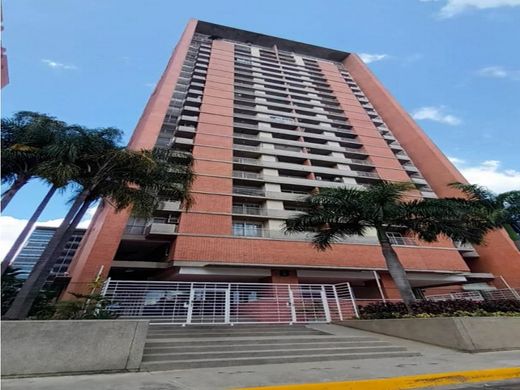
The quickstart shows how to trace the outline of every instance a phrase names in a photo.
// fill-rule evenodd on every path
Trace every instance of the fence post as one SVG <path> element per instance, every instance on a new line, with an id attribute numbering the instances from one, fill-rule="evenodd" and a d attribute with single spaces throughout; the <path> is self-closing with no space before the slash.
<path id="1" fill-rule="evenodd" d="M 376 282 L 378 288 L 382 299 L 383 303 L 386 303 L 386 299 L 379 279 L 379 274 L 374 270 L 373 272 Z"/>
<path id="2" fill-rule="evenodd" d="M 353 308 L 356 318 L 359 318 L 359 314 L 358 309 L 356 304 L 354 295 L 349 282 L 347 282 L 347 285 L 350 296 L 353 306 Z"/>
<path id="3" fill-rule="evenodd" d="M 506 281 L 505 279 L 501 274 L 500 278 L 503 282 L 507 288 L 513 295 L 516 299 L 520 300 L 520 296 L 515 289 L 513 289 Z"/>
<path id="4" fill-rule="evenodd" d="M 101 287 L 100 295 L 104 297 L 105 296 L 108 289 L 109 283 L 110 285 L 111 277 L 107 278 L 103 284 L 102 289 Z"/>
<path id="5" fill-rule="evenodd" d="M 336 287 L 335 285 L 332 285 L 333 291 L 334 296 L 338 310 L 340 321 L 343 321 L 343 315 L 342 311 L 341 306 L 337 292 Z"/>
<path id="6" fill-rule="evenodd" d="M 323 309 L 324 307 L 324 312 L 326 319 L 327 322 L 331 322 L 331 315 L 328 303 L 327 296 L 324 285 L 322 285 L 321 288 L 321 294 Z"/>

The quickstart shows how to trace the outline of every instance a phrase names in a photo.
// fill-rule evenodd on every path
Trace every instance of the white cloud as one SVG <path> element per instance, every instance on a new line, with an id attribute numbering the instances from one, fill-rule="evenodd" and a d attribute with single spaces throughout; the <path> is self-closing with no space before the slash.
<path id="1" fill-rule="evenodd" d="M 497 8 L 504 7 L 513 7 L 520 6 L 520 0 L 446 0 L 446 2 L 439 12 L 439 18 L 450 18 L 472 9 L 480 10 Z M 422 2 L 437 2 L 440 0 L 419 0 Z"/>
<path id="2" fill-rule="evenodd" d="M 520 190 L 520 171 L 509 169 L 500 169 L 501 162 L 497 160 L 490 160 L 484 161 L 476 165 L 470 165 L 464 160 L 454 157 L 448 157 L 457 167 L 463 175 L 470 183 L 484 186 L 497 193 L 513 190 Z"/>
<path id="3" fill-rule="evenodd" d="M 42 59 L 41 61 L 49 67 L 55 69 L 74 70 L 78 68 L 75 65 L 67 64 L 62 63 L 47 59 Z"/>
<path id="4" fill-rule="evenodd" d="M 368 64 L 369 63 L 380 61 L 389 57 L 388 56 L 387 54 L 376 54 L 360 53 L 359 56 L 362 60 L 364 62 Z"/>
<path id="5" fill-rule="evenodd" d="M 0 259 L 3 260 L 3 259 L 26 224 L 28 220 L 7 216 L 0 216 L 0 229 L 1 233 L 0 238 Z M 80 228 L 86 228 L 88 227 L 98 206 L 94 206 L 88 209 L 83 219 L 78 226 Z M 45 226 L 56 227 L 60 225 L 63 219 L 54 219 L 45 221 L 37 222 L 35 226 Z"/>
<path id="6" fill-rule="evenodd" d="M 477 74 L 483 77 L 497 78 L 517 80 L 520 80 L 520 70 L 515 70 L 507 69 L 501 66 L 488 66 L 490 67 L 485 67 L 477 71 Z"/>
<path id="7" fill-rule="evenodd" d="M 464 160 L 456 157 L 448 157 L 448 158 L 452 163 L 456 165 L 463 164 L 467 161 Z"/>
<path id="8" fill-rule="evenodd" d="M 429 120 L 452 126 L 458 125 L 462 122 L 461 119 L 453 115 L 444 113 L 444 107 L 425 106 L 417 109 L 412 113 L 412 117 L 417 120 Z"/>

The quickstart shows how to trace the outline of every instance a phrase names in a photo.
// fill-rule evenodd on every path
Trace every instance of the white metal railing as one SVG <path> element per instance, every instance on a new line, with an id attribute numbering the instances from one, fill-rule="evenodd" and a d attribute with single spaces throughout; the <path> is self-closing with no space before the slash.
<path id="1" fill-rule="evenodd" d="M 436 301 L 440 301 L 454 299 L 464 299 L 476 301 L 493 300 L 516 299 L 520 300 L 520 288 L 506 288 L 504 289 L 471 291 L 451 293 L 449 294 L 442 294 L 426 296 L 425 298 L 429 300 Z"/>
<path id="2" fill-rule="evenodd" d="M 400 236 L 388 236 L 389 240 L 391 244 L 396 245 L 416 246 L 418 245 L 416 241 L 413 238 Z"/>
<path id="3" fill-rule="evenodd" d="M 103 286 L 103 294 L 108 301 L 108 308 L 121 318 L 147 318 L 156 323 L 187 324 L 295 323 L 323 323 L 351 318 L 358 316 L 349 282 L 337 285 L 325 284 L 290 284 L 202 282 L 140 281 L 108 280 Z"/>
<path id="4" fill-rule="evenodd" d="M 480 301 L 484 301 L 484 297 L 482 295 L 479 291 L 470 291 L 466 292 L 461 292 L 446 294 L 441 294 L 426 296 L 425 299 L 433 301 L 442 301 L 456 299 L 462 299 L 480 302 Z"/>

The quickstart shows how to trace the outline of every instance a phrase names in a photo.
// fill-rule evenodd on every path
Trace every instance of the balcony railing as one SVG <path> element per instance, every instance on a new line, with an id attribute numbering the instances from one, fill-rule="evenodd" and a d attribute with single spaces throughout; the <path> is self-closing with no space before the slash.
<path id="1" fill-rule="evenodd" d="M 168 236 L 175 235 L 177 231 L 177 224 L 167 223 L 160 223 L 154 222 L 145 227 L 145 235 L 149 236 L 151 235 L 155 235 Z"/>
<path id="2" fill-rule="evenodd" d="M 246 164 L 260 165 L 260 161 L 256 159 L 251 158 L 233 157 L 233 162 L 239 163 Z"/>
<path id="3" fill-rule="evenodd" d="M 355 171 L 354 171 L 357 176 L 365 177 L 378 178 L 379 178 L 378 174 L 374 172 Z"/>
<path id="4" fill-rule="evenodd" d="M 267 215 L 267 214 L 266 210 L 258 207 L 254 207 L 243 205 L 233 205 L 232 208 L 232 212 L 233 214 L 252 215 Z"/>
<path id="5" fill-rule="evenodd" d="M 407 237 L 389 237 L 390 244 L 397 245 L 416 246 L 418 246 L 418 244 L 413 238 Z"/>
<path id="6" fill-rule="evenodd" d="M 248 195 L 255 196 L 265 196 L 265 192 L 264 190 L 259 188 L 243 187 L 238 187 L 234 186 L 232 190 L 234 194 Z"/>
<path id="7" fill-rule="evenodd" d="M 259 146 L 247 145 L 234 143 L 233 146 L 233 147 L 237 149 L 250 150 L 256 151 L 260 150 L 260 148 Z"/>
<path id="8" fill-rule="evenodd" d="M 263 177 L 261 174 L 253 172 L 239 171 L 233 171 L 232 175 L 234 179 L 235 178 L 239 178 L 254 179 L 262 179 Z"/>
<path id="9" fill-rule="evenodd" d="M 287 233 L 281 230 L 257 229 L 237 229 L 235 228 L 232 233 L 233 236 L 240 237 L 263 238 L 267 238 L 285 240 L 311 241 L 315 233 L 311 232 Z M 377 237 L 350 236 L 346 236 L 337 240 L 338 243 L 365 244 L 378 244 Z"/>

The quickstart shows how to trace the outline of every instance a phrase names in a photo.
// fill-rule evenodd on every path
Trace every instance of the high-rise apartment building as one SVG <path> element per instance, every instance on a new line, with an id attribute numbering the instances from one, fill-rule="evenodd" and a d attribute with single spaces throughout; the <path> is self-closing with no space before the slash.
<path id="1" fill-rule="evenodd" d="M 99 210 L 73 265 L 69 291 L 79 290 L 100 273 L 114 280 L 250 283 L 331 284 L 349 282 L 356 298 L 398 298 L 375 236 L 351 237 L 335 245 L 332 251 L 318 252 L 309 243 L 306 235 L 285 235 L 282 230 L 285 219 L 302 211 L 302 197 L 324 188 L 343 186 L 361 188 L 381 180 L 415 183 L 418 188 L 409 197 L 426 198 L 458 195 L 448 183 L 465 181 L 461 175 L 374 76 L 356 54 L 311 45 L 200 21 L 192 20 L 188 24 L 142 115 L 129 144 L 131 148 L 172 148 L 193 153 L 196 177 L 192 190 L 195 205 L 188 212 L 182 211 L 178 203 L 164 202 L 152 220 L 142 220 L 125 213 L 116 214 L 109 206 Z M 501 276 L 511 285 L 520 286 L 520 253 L 504 231 L 489 234 L 486 247 L 458 246 L 445 238 L 436 243 L 424 243 L 395 231 L 391 238 L 416 291 L 444 286 L 452 288 L 488 288 Z"/>
<path id="2" fill-rule="evenodd" d="M 27 278 L 38 261 L 58 228 L 53 227 L 37 226 L 33 231 L 20 251 L 11 264 L 12 267 L 20 271 L 18 277 L 22 279 L 27 279 Z M 67 243 L 63 252 L 55 264 L 51 273 L 51 277 L 67 275 L 68 268 L 85 233 L 85 229 L 77 229 Z"/>

